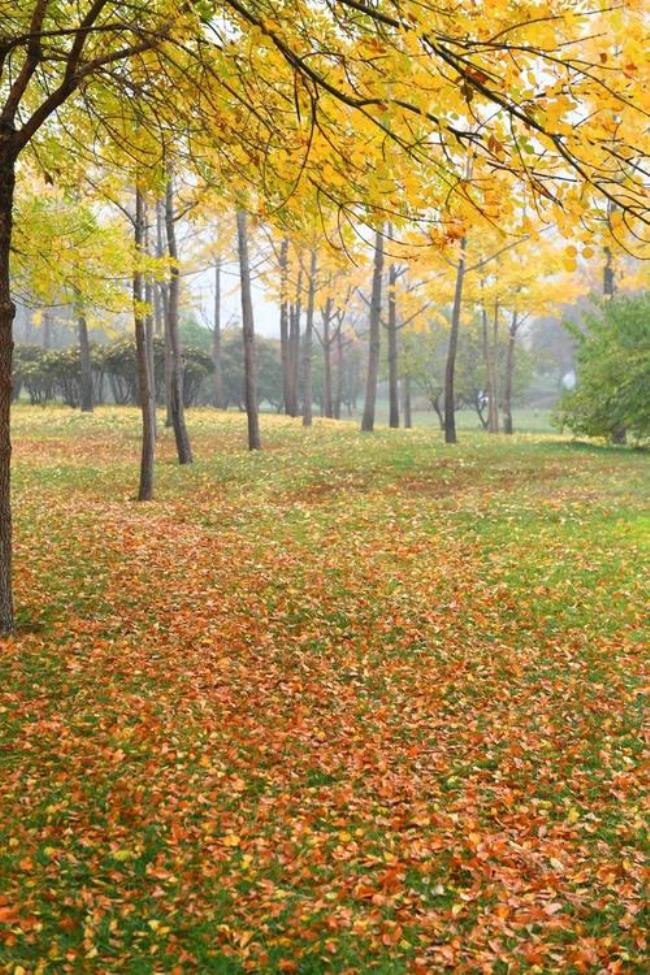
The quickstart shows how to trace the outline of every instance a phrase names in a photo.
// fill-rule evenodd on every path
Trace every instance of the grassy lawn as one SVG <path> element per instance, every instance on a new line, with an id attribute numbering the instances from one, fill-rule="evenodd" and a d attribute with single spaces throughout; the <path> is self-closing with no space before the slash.
<path id="1" fill-rule="evenodd" d="M 19 975 L 42 973 L 384 973 L 647 973 L 647 919 L 642 916 L 644 849 L 643 702 L 650 572 L 650 461 L 646 453 L 573 444 L 554 435 L 524 434 L 506 440 L 468 431 L 457 448 L 445 448 L 432 428 L 359 435 L 356 425 L 317 420 L 312 432 L 283 417 L 263 416 L 264 453 L 246 452 L 244 417 L 197 410 L 189 418 L 197 462 L 187 470 L 175 465 L 170 431 L 162 433 L 156 502 L 142 506 L 135 501 L 139 427 L 135 410 L 102 409 L 94 415 L 20 406 L 14 422 L 17 597 L 22 632 L 0 647 L 0 970 Z"/>

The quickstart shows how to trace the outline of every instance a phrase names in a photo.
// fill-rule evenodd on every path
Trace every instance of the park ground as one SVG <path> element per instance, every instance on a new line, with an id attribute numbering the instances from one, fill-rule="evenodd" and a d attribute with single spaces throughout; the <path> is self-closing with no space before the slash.
<path id="1" fill-rule="evenodd" d="M 263 417 L 264 452 L 245 451 L 245 418 L 206 410 L 189 415 L 196 464 L 178 468 L 169 431 L 162 433 L 155 502 L 135 502 L 138 459 L 137 411 L 105 408 L 90 417 L 60 408 L 17 407 L 14 418 L 16 586 L 20 633 L 0 646 L 0 973 L 303 973 L 647 973 L 647 920 L 643 918 L 644 823 L 643 704 L 650 549 L 650 459 L 647 454 L 537 434 L 500 438 L 467 432 L 458 447 L 446 448 L 433 428 L 360 435 L 355 424 L 318 421 L 310 432 L 285 417 Z"/>

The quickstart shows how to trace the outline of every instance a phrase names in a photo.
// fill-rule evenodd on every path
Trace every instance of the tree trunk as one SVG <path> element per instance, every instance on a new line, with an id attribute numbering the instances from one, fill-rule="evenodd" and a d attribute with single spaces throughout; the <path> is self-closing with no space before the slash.
<path id="1" fill-rule="evenodd" d="M 496 382 L 496 364 L 494 360 L 494 345 L 490 337 L 486 307 L 482 304 L 481 308 L 482 324 L 482 348 L 485 370 L 488 413 L 484 428 L 491 433 L 497 433 L 499 428 Z M 496 323 L 498 316 L 498 305 L 495 305 L 494 343 L 496 343 Z"/>
<path id="2" fill-rule="evenodd" d="M 171 362 L 170 377 L 170 410 L 172 424 L 174 431 L 179 464 L 192 464 L 192 453 L 185 421 L 183 394 L 183 369 L 179 335 L 179 298 L 180 278 L 175 230 L 175 224 L 172 175 L 167 180 L 165 204 L 165 216 L 168 250 L 171 264 L 170 271 L 169 291 L 168 336 Z"/>
<path id="3" fill-rule="evenodd" d="M 444 432 L 444 414 L 441 402 L 440 393 L 432 399 L 432 406 L 437 416 L 439 423 L 440 430 Z"/>
<path id="4" fill-rule="evenodd" d="M 603 270 L 603 294 L 608 297 L 613 296 L 615 289 L 615 281 L 612 254 L 611 249 L 607 246 L 604 247 L 605 262 Z"/>
<path id="5" fill-rule="evenodd" d="M 80 407 L 82 412 L 93 412 L 93 393 L 92 370 L 87 322 L 84 310 L 81 306 L 77 311 L 78 325 L 80 376 Z"/>
<path id="6" fill-rule="evenodd" d="M 391 263 L 389 270 L 388 315 L 388 375 L 389 397 L 389 427 L 394 428 L 399 428 L 399 400 L 398 377 L 398 343 L 396 287 L 397 279 L 397 267 Z"/>
<path id="7" fill-rule="evenodd" d="M 0 636 L 6 636 L 14 631 L 14 617 L 12 583 L 12 519 L 10 489 L 11 459 L 10 411 L 11 405 L 13 343 L 13 322 L 15 314 L 15 306 L 11 298 L 9 270 L 15 179 L 15 158 L 5 151 L 0 151 Z M 2 146 L 2 135 L 0 131 L 0 149 Z"/>
<path id="8" fill-rule="evenodd" d="M 283 407 L 286 414 L 291 414 L 291 386 L 289 336 L 289 311 L 287 290 L 288 264 L 288 239 L 284 238 L 281 244 L 279 261 L 280 277 L 280 338 L 283 387 Z"/>
<path id="9" fill-rule="evenodd" d="M 372 286 L 369 319 L 369 333 L 368 366 L 365 401 L 361 428 L 362 432 L 372 432 L 374 428 L 380 349 L 380 325 L 382 286 L 383 262 L 383 234 L 381 226 L 376 232 L 375 243 Z"/>
<path id="10" fill-rule="evenodd" d="M 150 398 L 151 417 L 153 436 L 157 439 L 157 424 L 155 394 L 155 365 L 154 342 L 154 283 L 151 273 L 146 274 L 144 289 L 144 296 L 147 309 L 145 320 L 145 333 L 149 370 Z M 144 246 L 147 256 L 151 256 L 151 250 L 149 228 L 148 210 L 145 205 L 144 212 Z"/>
<path id="11" fill-rule="evenodd" d="M 518 318 L 517 311 L 514 311 L 509 331 L 506 353 L 504 385 L 503 406 L 503 428 L 505 434 L 513 434 L 512 403 L 512 392 L 514 368 L 515 346 L 516 334 L 518 326 Z"/>
<path id="12" fill-rule="evenodd" d="M 291 305 L 289 319 L 289 367 L 290 389 L 290 405 L 287 412 L 294 417 L 298 415 L 298 374 L 300 350 L 300 332 L 302 280 L 302 272 L 300 270 L 296 290 L 296 301 Z"/>
<path id="13" fill-rule="evenodd" d="M 170 297 L 169 292 L 169 277 L 160 282 L 159 286 L 164 344 L 164 400 L 166 412 L 165 428 L 172 428 L 171 393 L 172 359 L 169 332 Z M 157 254 L 160 259 L 165 255 L 164 237 L 164 210 L 162 202 L 158 200 L 156 205 L 157 217 Z"/>
<path id="14" fill-rule="evenodd" d="M 323 313 L 323 395 L 322 399 L 323 409 L 323 415 L 328 418 L 333 418 L 332 371 L 332 363 L 331 359 L 332 345 L 332 337 L 330 331 L 330 322 L 332 314 L 332 299 L 328 297 L 326 303 Z"/>
<path id="15" fill-rule="evenodd" d="M 133 298 L 139 397 L 142 419 L 142 446 L 138 500 L 143 501 L 152 499 L 153 493 L 154 435 L 153 427 L 152 388 L 149 357 L 146 338 L 146 326 L 143 311 L 144 287 L 144 276 L 140 264 L 140 256 L 144 248 L 145 231 L 144 222 L 144 202 L 140 190 L 136 189 L 135 243 L 136 251 L 136 265 L 133 277 Z"/>
<path id="16" fill-rule="evenodd" d="M 250 450 L 261 450 L 257 394 L 257 370 L 254 326 L 247 230 L 247 216 L 245 211 L 237 210 L 237 230 L 241 288 L 242 324 L 244 355 L 245 398 L 248 426 L 248 445 Z"/>
<path id="17" fill-rule="evenodd" d="M 219 409 L 224 409 L 224 403 L 223 371 L 221 343 L 221 256 L 218 256 L 215 265 L 215 293 L 212 351 L 212 357 L 214 366 L 213 385 L 214 405 Z"/>
<path id="18" fill-rule="evenodd" d="M 43 328 L 42 339 L 42 348 L 47 351 L 51 348 L 51 322 L 49 313 L 46 309 L 43 314 L 42 323 Z"/>
<path id="19" fill-rule="evenodd" d="M 464 237 L 460 242 L 460 250 L 457 268 L 453 308 L 445 373 L 444 407 L 445 423 L 445 442 L 450 444 L 457 442 L 455 419 L 455 393 L 454 389 L 455 369 L 459 333 L 465 270 L 465 252 L 466 240 Z"/>
<path id="20" fill-rule="evenodd" d="M 343 340 L 342 331 L 339 322 L 339 326 L 337 330 L 336 343 L 337 354 L 336 355 L 336 391 L 334 403 L 334 417 L 339 420 L 341 416 L 341 411 L 343 388 Z"/>
<path id="21" fill-rule="evenodd" d="M 403 411 L 404 423 L 404 428 L 408 429 L 412 428 L 411 390 L 411 377 L 407 373 L 402 380 Z"/>
<path id="22" fill-rule="evenodd" d="M 303 426 L 308 428 L 312 425 L 313 393 L 313 381 L 312 360 L 314 313 L 316 281 L 317 257 L 315 249 L 311 253 L 308 292 L 308 300 L 305 329 L 302 353 L 302 360 Z"/>

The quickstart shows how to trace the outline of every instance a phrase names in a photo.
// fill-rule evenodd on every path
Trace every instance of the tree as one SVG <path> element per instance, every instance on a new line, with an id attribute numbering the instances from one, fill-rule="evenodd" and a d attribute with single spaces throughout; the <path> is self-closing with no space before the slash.
<path id="1" fill-rule="evenodd" d="M 601 301 L 587 318 L 585 331 L 575 326 L 568 326 L 577 344 L 577 384 L 574 390 L 564 393 L 556 409 L 555 419 L 558 426 L 567 427 L 575 434 L 607 438 L 610 442 L 620 442 L 623 429 L 638 443 L 650 441 L 650 400 L 647 393 L 650 388 L 650 297 L 647 293 L 639 296 L 620 296 Z"/>
<path id="2" fill-rule="evenodd" d="M 250 450 L 261 450 L 261 440 L 259 424 L 256 355 L 253 311 L 246 211 L 240 208 L 237 213 L 237 231 L 241 288 L 242 324 L 244 359 L 245 402 L 248 422 L 248 446 Z"/>
<path id="3" fill-rule="evenodd" d="M 169 169 L 165 195 L 165 224 L 170 266 L 168 290 L 168 305 L 167 324 L 171 363 L 170 378 L 170 413 L 175 436 L 178 460 L 181 465 L 192 463 L 192 452 L 186 425 L 182 385 L 183 379 L 183 369 L 179 331 L 179 305 L 180 275 L 176 234 L 176 217 L 174 207 L 173 175 Z"/>
<path id="4" fill-rule="evenodd" d="M 141 267 L 136 263 L 133 279 L 133 298 L 139 393 L 143 433 L 141 447 L 140 479 L 138 497 L 140 501 L 150 500 L 153 495 L 153 474 L 155 433 L 153 422 L 154 397 L 153 388 L 154 384 L 153 375 L 150 369 L 150 358 L 147 350 L 144 296 L 144 275 Z M 145 208 L 143 195 L 140 189 L 136 188 L 135 232 L 136 262 L 139 256 L 144 253 L 145 243 Z"/>
<path id="5" fill-rule="evenodd" d="M 317 255 L 316 248 L 312 247 L 311 251 L 308 281 L 306 319 L 302 353 L 303 358 L 302 367 L 303 414 L 302 419 L 303 426 L 308 427 L 312 425 L 313 390 L 312 364 L 315 300 L 317 285 L 316 277 L 317 271 Z"/>
<path id="6" fill-rule="evenodd" d="M 372 285 L 370 302 L 369 319 L 368 358 L 365 401 L 361 427 L 362 432 L 372 432 L 374 428 L 380 348 L 380 328 L 384 250 L 383 239 L 383 230 L 380 226 L 376 231 L 375 236 Z"/>

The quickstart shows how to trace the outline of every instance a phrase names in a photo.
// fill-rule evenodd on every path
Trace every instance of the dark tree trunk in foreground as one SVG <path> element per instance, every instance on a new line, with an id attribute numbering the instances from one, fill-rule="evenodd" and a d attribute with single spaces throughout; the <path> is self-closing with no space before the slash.
<path id="1" fill-rule="evenodd" d="M 13 201 L 15 182 L 15 157 L 3 147 L 3 135 L 0 130 L 0 636 L 11 634 L 14 629 L 14 618 L 12 584 L 12 523 L 10 491 L 11 457 L 10 414 L 12 379 L 13 338 L 12 334 L 15 306 L 11 299 L 9 271 Z"/>
<path id="2" fill-rule="evenodd" d="M 225 401 L 224 397 L 222 356 L 221 343 L 221 257 L 217 257 L 215 265 L 215 294 L 212 351 L 212 357 L 214 366 L 213 385 L 214 405 L 219 409 L 223 409 Z"/>
<path id="3" fill-rule="evenodd" d="M 313 341 L 314 312 L 315 298 L 317 260 L 316 251 L 312 249 L 310 264 L 306 321 L 302 353 L 303 357 L 302 364 L 303 419 L 303 426 L 308 427 L 312 426 L 313 388 L 313 378 L 312 363 Z"/>
<path id="4" fill-rule="evenodd" d="M 183 369 L 179 333 L 179 300 L 180 278 L 175 230 L 175 221 L 172 177 L 167 180 L 165 207 L 165 216 L 168 250 L 171 261 L 169 289 L 168 328 L 168 335 L 171 363 L 170 388 L 170 410 L 172 424 L 174 431 L 179 464 L 192 464 L 192 453 L 186 426 L 183 397 Z"/>
<path id="5" fill-rule="evenodd" d="M 290 359 L 289 340 L 289 322 L 288 287 L 288 239 L 284 238 L 281 244 L 279 260 L 280 280 L 280 339 L 283 392 L 283 407 L 285 413 L 290 414 L 291 395 Z"/>
<path id="6" fill-rule="evenodd" d="M 445 426 L 445 442 L 451 444 L 457 442 L 455 419 L 455 393 L 454 389 L 455 369 L 460 324 L 465 268 L 465 252 L 466 240 L 464 237 L 460 242 L 460 251 L 456 274 L 455 290 L 445 374 L 444 406 Z"/>
<path id="7" fill-rule="evenodd" d="M 80 407 L 82 412 L 93 412 L 93 395 L 92 370 L 87 322 L 86 316 L 83 308 L 79 308 L 77 314 L 78 328 L 80 374 Z"/>
<path id="8" fill-rule="evenodd" d="M 398 340 L 396 288 L 397 278 L 397 267 L 391 263 L 389 270 L 388 313 L 388 380 L 389 402 L 389 427 L 394 428 L 399 428 L 399 400 L 398 377 Z"/>
<path id="9" fill-rule="evenodd" d="M 503 404 L 503 428 L 505 434 L 513 434 L 512 403 L 512 394 L 514 367 L 516 334 L 518 326 L 518 316 L 517 311 L 514 311 L 509 329 L 506 353 L 504 385 Z"/>
<path id="10" fill-rule="evenodd" d="M 402 388 L 404 428 L 407 429 L 412 429 L 411 385 L 411 377 L 407 373 L 402 380 Z"/>
<path id="11" fill-rule="evenodd" d="M 143 289 L 144 276 L 141 268 L 137 264 L 133 278 L 133 297 L 139 396 L 142 418 L 142 446 L 138 500 L 143 501 L 150 500 L 153 495 L 154 454 L 153 397 L 152 378 L 150 372 L 150 361 L 147 344 L 145 317 L 143 311 L 144 287 Z M 135 243 L 136 247 L 136 262 L 144 248 L 144 205 L 141 192 L 136 189 Z"/>
<path id="12" fill-rule="evenodd" d="M 247 216 L 245 211 L 239 210 L 237 214 L 237 229 L 241 290 L 243 347 L 244 349 L 245 399 L 248 424 L 248 445 L 250 450 L 261 449 L 257 395 L 256 355 L 254 326 L 247 230 Z"/>
<path id="13" fill-rule="evenodd" d="M 368 368 L 364 409 L 361 427 L 362 432 L 372 432 L 374 428 L 380 348 L 380 325 L 382 286 L 383 262 L 383 235 L 381 226 L 376 232 L 369 320 Z"/>

